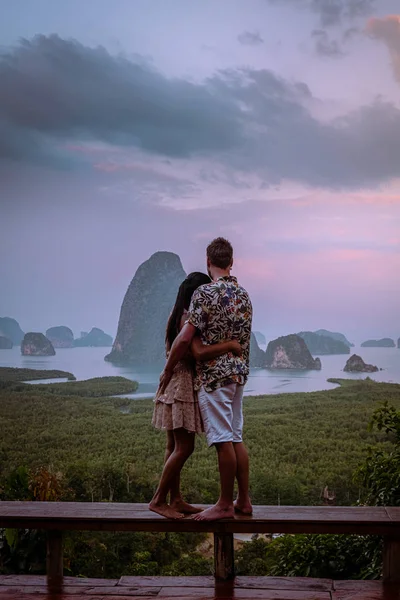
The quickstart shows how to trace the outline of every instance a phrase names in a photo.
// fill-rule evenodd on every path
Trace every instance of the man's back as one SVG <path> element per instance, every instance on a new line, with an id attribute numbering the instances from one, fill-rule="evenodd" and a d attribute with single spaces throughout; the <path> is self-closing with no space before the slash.
<path id="1" fill-rule="evenodd" d="M 209 391 L 228 384 L 234 382 L 244 385 L 248 378 L 252 313 L 252 305 L 247 291 L 237 283 L 236 277 L 226 276 L 218 279 L 212 283 L 200 287 L 193 296 L 189 312 L 188 321 L 199 330 L 203 343 L 212 344 L 231 339 L 236 339 L 242 347 L 243 353 L 241 357 L 229 353 L 211 361 L 197 364 L 196 388 L 198 389 L 202 386 Z"/>

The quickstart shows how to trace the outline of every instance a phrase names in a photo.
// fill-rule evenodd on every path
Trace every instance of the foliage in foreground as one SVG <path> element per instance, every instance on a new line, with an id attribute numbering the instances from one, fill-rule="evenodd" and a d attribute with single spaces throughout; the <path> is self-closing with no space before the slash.
<path id="1" fill-rule="evenodd" d="M 269 543 L 262 538 L 248 544 L 238 553 L 237 560 L 238 573 L 244 572 L 252 575 L 295 576 L 304 576 L 340 579 L 376 579 L 382 576 L 382 539 L 376 536 L 334 535 L 285 535 Z M 400 412 L 386 402 L 373 413 L 369 428 L 384 431 L 391 443 L 387 450 L 377 447 L 369 447 L 366 459 L 356 472 L 355 476 L 362 486 L 364 494 L 363 504 L 373 506 L 400 506 Z"/>
<path id="2" fill-rule="evenodd" d="M 107 398 L 92 399 L 91 395 L 103 382 L 81 382 L 86 385 L 85 398 L 66 395 L 60 384 L 18 387 L 13 384 L 0 391 L 0 418 L 4 424 L 0 446 L 0 499 L 111 501 L 141 502 L 150 500 L 161 469 L 165 438 L 150 427 L 152 401 L 131 401 Z M 305 394 L 289 394 L 245 400 L 245 434 L 251 457 L 251 491 L 256 504 L 308 504 L 318 504 L 320 491 L 325 484 L 336 491 L 339 502 L 346 505 L 360 500 L 369 504 L 399 504 L 399 474 L 400 386 L 360 380 L 334 390 Z M 67 574 L 106 577 L 115 577 L 125 574 L 203 575 L 211 572 L 211 561 L 198 552 L 202 536 L 169 534 L 115 534 L 71 532 L 66 537 L 65 568 Z M 340 578 L 378 577 L 381 569 L 381 541 L 374 537 L 302 535 L 281 537 L 269 543 L 261 538 L 245 545 L 237 554 L 238 574 L 298 575 Z M 0 535 L 0 572 L 44 572 L 44 540 L 39 532 L 9 531 Z M 197 502 L 213 502 L 218 492 L 218 473 L 214 454 L 199 439 L 196 452 L 183 473 L 183 488 L 189 500 Z M 121 402 L 130 409 L 128 413 L 120 411 Z M 359 466 L 357 481 L 351 474 Z M 377 410 L 377 402 L 387 400 L 385 404 Z"/>
<path id="3" fill-rule="evenodd" d="M 313 535 L 283 535 L 270 542 L 261 538 L 247 544 L 237 554 L 237 573 L 246 575 L 295 576 L 340 579 L 372 579 L 380 577 L 382 566 L 382 539 L 375 536 L 338 535 Z"/>

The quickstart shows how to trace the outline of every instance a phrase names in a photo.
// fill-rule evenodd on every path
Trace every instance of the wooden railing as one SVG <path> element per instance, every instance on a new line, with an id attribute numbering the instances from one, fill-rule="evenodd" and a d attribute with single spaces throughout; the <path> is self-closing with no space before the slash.
<path id="1" fill-rule="evenodd" d="M 0 502 L 0 527 L 47 530 L 47 584 L 50 591 L 61 591 L 63 582 L 63 559 L 62 532 L 69 530 L 84 530 L 138 532 L 212 532 L 214 536 L 214 552 L 215 578 L 225 580 L 234 578 L 234 556 L 233 533 L 292 533 L 347 534 L 378 535 L 384 537 L 383 578 L 385 582 L 400 582 L 400 508 L 378 507 L 325 507 L 255 506 L 253 516 L 239 515 L 232 519 L 212 522 L 198 521 L 187 518 L 178 521 L 168 520 L 149 511 L 146 504 L 106 503 L 34 502 Z"/>

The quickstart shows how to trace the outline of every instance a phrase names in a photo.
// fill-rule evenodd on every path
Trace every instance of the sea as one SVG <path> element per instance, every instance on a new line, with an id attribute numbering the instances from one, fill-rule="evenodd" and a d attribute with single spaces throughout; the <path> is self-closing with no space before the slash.
<path id="1" fill-rule="evenodd" d="M 245 395 L 263 395 L 283 393 L 309 392 L 332 389 L 338 386 L 327 381 L 328 378 L 342 378 L 361 379 L 367 376 L 380 382 L 400 383 L 400 348 L 365 348 L 353 347 L 350 352 L 360 355 L 366 363 L 375 365 L 383 370 L 368 374 L 344 373 L 343 368 L 350 355 L 320 355 L 322 367 L 321 371 L 285 370 L 263 369 L 259 368 L 252 369 L 245 390 Z M 15 346 L 12 350 L 0 350 L 0 366 L 40 369 L 57 369 L 73 373 L 78 381 L 95 377 L 110 376 L 121 376 L 137 381 L 140 385 L 135 393 L 123 395 L 134 399 L 153 398 L 157 389 L 161 367 L 149 368 L 140 368 L 132 366 L 117 366 L 103 360 L 104 356 L 109 352 L 109 348 L 80 348 L 56 349 L 56 355 L 47 357 L 21 356 L 20 347 Z M 41 380 L 42 383 L 51 380 Z"/>

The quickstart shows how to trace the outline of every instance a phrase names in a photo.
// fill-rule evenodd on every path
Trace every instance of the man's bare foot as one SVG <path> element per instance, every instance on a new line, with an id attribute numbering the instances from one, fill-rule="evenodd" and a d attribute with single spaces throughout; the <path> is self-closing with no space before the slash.
<path id="1" fill-rule="evenodd" d="M 203 521 L 211 521 L 225 519 L 234 517 L 234 507 L 232 506 L 225 508 L 221 507 L 217 504 L 213 506 L 192 517 L 194 520 Z"/>
<path id="2" fill-rule="evenodd" d="M 199 513 L 203 511 L 203 509 L 193 506 L 190 504 L 182 500 L 177 501 L 170 504 L 170 507 L 178 512 L 186 514 L 195 514 Z"/>
<path id="3" fill-rule="evenodd" d="M 178 520 L 184 518 L 184 514 L 183 514 L 172 508 L 166 503 L 162 504 L 159 504 L 152 502 L 149 505 L 149 510 L 150 510 L 165 517 L 165 518 Z"/>
<path id="4" fill-rule="evenodd" d="M 241 503 L 240 501 L 236 500 L 234 503 L 234 508 L 235 512 L 246 515 L 252 515 L 253 513 L 253 508 L 249 500 L 245 503 Z"/>

